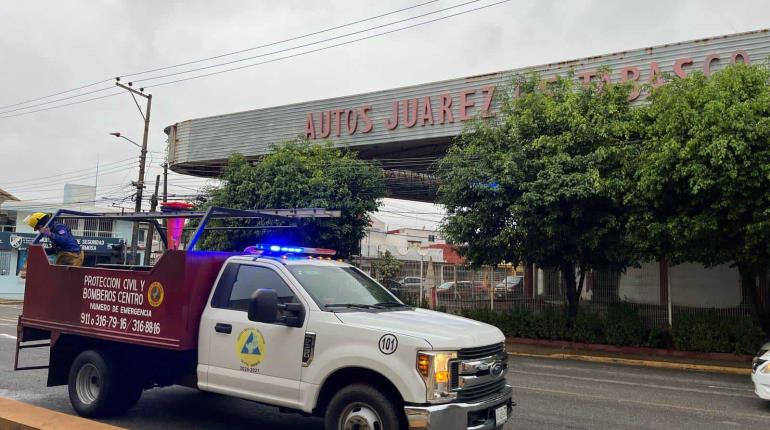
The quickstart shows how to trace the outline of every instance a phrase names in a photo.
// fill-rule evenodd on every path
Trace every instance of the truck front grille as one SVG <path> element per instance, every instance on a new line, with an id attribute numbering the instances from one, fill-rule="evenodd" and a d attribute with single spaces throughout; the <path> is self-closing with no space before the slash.
<path id="1" fill-rule="evenodd" d="M 468 348 L 460 349 L 458 352 L 458 360 L 469 360 L 482 358 L 499 354 L 504 352 L 504 344 L 502 343 L 495 344 L 479 347 Z"/>
<path id="2" fill-rule="evenodd" d="M 495 381 L 482 385 L 476 386 L 458 391 L 457 401 L 462 402 L 471 402 L 482 399 L 495 393 L 502 390 L 505 386 L 506 382 L 504 378 L 502 378 Z"/>
<path id="3" fill-rule="evenodd" d="M 464 402 L 473 402 L 490 396 L 504 389 L 506 383 L 505 376 L 507 368 L 507 356 L 503 342 L 479 347 L 465 348 L 458 351 L 457 359 L 450 361 L 450 388 L 457 393 L 457 401 Z"/>

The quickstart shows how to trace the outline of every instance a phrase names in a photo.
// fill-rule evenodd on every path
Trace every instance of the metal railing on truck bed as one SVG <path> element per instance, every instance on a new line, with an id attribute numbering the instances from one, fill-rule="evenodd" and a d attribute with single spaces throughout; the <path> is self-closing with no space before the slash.
<path id="1" fill-rule="evenodd" d="M 62 334 L 77 335 L 98 339 L 172 350 L 193 350 L 197 347 L 200 316 L 223 263 L 231 256 L 241 254 L 233 252 L 196 251 L 195 247 L 203 232 L 210 229 L 219 231 L 221 227 L 208 227 L 208 221 L 219 218 L 262 219 L 290 220 L 297 218 L 319 218 L 338 217 L 340 212 L 321 209 L 272 209 L 248 211 L 223 208 L 210 208 L 204 212 L 143 213 L 135 214 L 94 214 L 61 210 L 53 215 L 50 220 L 72 218 L 107 218 L 149 223 L 155 226 L 163 239 L 166 234 L 157 219 L 172 218 L 201 219 L 185 250 L 167 250 L 154 266 L 111 265 L 98 267 L 76 267 L 51 264 L 37 237 L 29 249 L 23 314 L 19 317 L 15 370 L 21 369 L 18 365 L 19 350 L 29 347 L 50 345 L 29 342 L 51 339 L 53 345 Z M 291 224 L 278 226 L 256 226 L 260 228 L 292 228 Z"/>

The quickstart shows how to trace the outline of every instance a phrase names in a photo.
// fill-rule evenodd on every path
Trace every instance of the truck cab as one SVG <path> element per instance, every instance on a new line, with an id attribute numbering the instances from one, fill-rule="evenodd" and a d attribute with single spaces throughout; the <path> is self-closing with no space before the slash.
<path id="1" fill-rule="evenodd" d="M 285 411 L 324 417 L 326 429 L 499 429 L 512 411 L 511 388 L 506 382 L 507 359 L 503 334 L 496 327 L 457 316 L 408 306 L 357 267 L 331 258 L 332 250 L 282 245 L 256 245 L 238 253 L 169 250 L 152 269 L 85 268 L 50 265 L 41 249 L 30 248 L 30 269 L 24 310 L 19 323 L 18 349 L 48 338 L 51 346 L 48 385 L 69 384 L 70 401 L 79 415 L 94 417 L 122 413 L 138 401 L 143 390 L 177 384 L 275 406 Z"/>
<path id="2" fill-rule="evenodd" d="M 327 425 L 361 423 L 364 428 L 394 428 L 401 421 L 410 428 L 493 428 L 502 424 L 509 414 L 511 391 L 505 382 L 507 360 L 502 333 L 495 327 L 468 319 L 405 305 L 383 287 L 360 270 L 346 263 L 307 257 L 253 257 L 239 256 L 227 259 L 201 319 L 198 384 L 201 389 L 250 399 L 312 414 L 327 409 Z"/>

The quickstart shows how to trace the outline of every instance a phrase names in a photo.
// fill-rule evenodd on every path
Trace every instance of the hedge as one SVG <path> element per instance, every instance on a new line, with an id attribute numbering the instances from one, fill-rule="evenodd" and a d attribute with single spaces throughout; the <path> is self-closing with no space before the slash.
<path id="1" fill-rule="evenodd" d="M 723 317 L 715 310 L 693 314 L 678 315 L 673 322 L 673 331 L 647 328 L 636 308 L 626 302 L 609 306 L 604 314 L 587 309 L 581 309 L 571 327 L 565 312 L 562 308 L 550 308 L 535 312 L 521 308 L 505 312 L 478 309 L 465 312 L 464 316 L 497 326 L 506 336 L 537 339 L 562 340 L 623 346 L 636 346 L 656 348 L 673 348 L 684 351 L 720 352 L 742 354 L 755 354 L 765 341 L 765 333 L 748 318 L 732 317 Z"/>

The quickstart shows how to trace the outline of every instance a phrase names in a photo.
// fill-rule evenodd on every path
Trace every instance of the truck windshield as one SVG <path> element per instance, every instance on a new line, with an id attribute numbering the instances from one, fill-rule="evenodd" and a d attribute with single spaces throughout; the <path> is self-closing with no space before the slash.
<path id="1" fill-rule="evenodd" d="M 326 309 L 337 308 L 370 308 L 389 307 L 402 304 L 383 287 L 369 278 L 358 269 L 351 267 L 304 265 L 287 265 L 289 270 L 321 307 Z"/>

